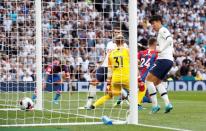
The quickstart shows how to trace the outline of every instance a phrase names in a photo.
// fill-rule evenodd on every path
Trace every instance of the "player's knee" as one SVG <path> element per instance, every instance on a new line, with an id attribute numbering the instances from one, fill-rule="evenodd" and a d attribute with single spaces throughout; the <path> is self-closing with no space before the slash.
<path id="1" fill-rule="evenodd" d="M 112 91 L 112 96 L 118 96 L 122 93 L 120 91 Z"/>
<path id="2" fill-rule="evenodd" d="M 149 73 L 146 78 L 146 81 L 154 82 L 154 84 L 159 81 L 159 79 L 151 73 Z"/>
<path id="3" fill-rule="evenodd" d="M 161 80 L 156 80 L 154 83 L 155 86 L 159 85 L 161 82 Z"/>
<path id="4" fill-rule="evenodd" d="M 152 78 L 153 77 L 151 73 L 148 73 L 148 74 L 145 80 L 148 81 L 153 81 Z"/>

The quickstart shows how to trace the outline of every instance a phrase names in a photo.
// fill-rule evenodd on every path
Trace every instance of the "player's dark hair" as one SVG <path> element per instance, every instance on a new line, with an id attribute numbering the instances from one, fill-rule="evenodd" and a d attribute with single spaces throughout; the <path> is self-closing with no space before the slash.
<path id="1" fill-rule="evenodd" d="M 154 38 L 150 38 L 148 42 L 149 47 L 150 46 L 154 45 L 157 40 Z"/>
<path id="2" fill-rule="evenodd" d="M 160 21 L 162 24 L 162 17 L 159 15 L 154 15 L 150 17 L 149 22 L 152 23 L 154 21 Z"/>

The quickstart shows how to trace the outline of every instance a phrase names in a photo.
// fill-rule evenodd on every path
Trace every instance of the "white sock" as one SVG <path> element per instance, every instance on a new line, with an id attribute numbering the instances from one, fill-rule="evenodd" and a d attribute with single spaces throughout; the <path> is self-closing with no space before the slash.
<path id="1" fill-rule="evenodd" d="M 167 92 L 166 88 L 162 82 L 160 84 L 156 86 L 161 96 L 164 101 L 165 105 L 168 105 L 170 103 Z"/>
<path id="2" fill-rule="evenodd" d="M 85 106 L 85 107 L 89 107 L 87 108 L 91 107 L 92 103 L 94 98 L 88 97 L 87 102 Z"/>
<path id="3" fill-rule="evenodd" d="M 128 98 L 129 93 L 128 92 L 126 89 L 122 88 L 121 92 L 121 96 L 123 99 Z"/>
<path id="4" fill-rule="evenodd" d="M 96 86 L 92 85 L 89 86 L 88 96 L 87 103 L 86 102 L 86 107 L 90 107 L 92 104 L 93 100 L 96 95 Z"/>
<path id="5" fill-rule="evenodd" d="M 147 81 L 145 81 L 146 86 L 148 89 L 148 91 L 150 95 L 152 102 L 152 106 L 154 107 L 158 105 L 156 91 L 157 93 L 156 87 L 155 87 L 153 82 Z"/>

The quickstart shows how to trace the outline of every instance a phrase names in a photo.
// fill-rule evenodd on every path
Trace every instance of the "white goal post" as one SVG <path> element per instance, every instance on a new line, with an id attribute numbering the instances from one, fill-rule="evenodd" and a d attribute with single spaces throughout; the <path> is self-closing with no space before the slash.
<path id="1" fill-rule="evenodd" d="M 130 111 L 131 113 L 129 117 L 129 123 L 132 124 L 138 124 L 138 115 L 137 104 L 136 104 L 138 100 L 137 99 L 137 87 L 138 83 L 137 82 L 137 78 L 134 76 L 138 76 L 137 73 L 137 38 L 137 1 L 135 0 L 129 0 L 129 40 L 130 58 Z"/>
<path id="2" fill-rule="evenodd" d="M 43 76 L 42 73 L 42 66 L 43 68 L 42 63 L 42 14 L 41 16 L 42 12 L 41 6 L 42 4 L 41 0 L 35 0 L 35 8 L 36 18 L 35 16 L 36 20 L 36 75 L 37 73 L 36 78 L 37 100 L 36 101 L 35 109 L 40 110 L 44 109 L 43 108 L 42 97 L 43 82 L 41 81 L 43 80 L 42 77 Z"/>

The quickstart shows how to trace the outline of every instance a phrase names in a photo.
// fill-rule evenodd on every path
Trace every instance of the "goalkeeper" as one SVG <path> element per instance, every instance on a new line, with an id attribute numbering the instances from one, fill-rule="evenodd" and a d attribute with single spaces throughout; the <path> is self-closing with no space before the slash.
<path id="1" fill-rule="evenodd" d="M 93 109 L 100 105 L 101 105 L 114 96 L 119 96 L 123 87 L 128 90 L 129 90 L 129 52 L 128 48 L 125 48 L 124 46 L 124 42 L 122 34 L 120 34 L 115 37 L 117 48 L 110 52 L 108 59 L 108 76 L 107 81 L 109 86 L 110 85 L 109 89 L 106 95 L 105 95 L 96 101 L 91 107 L 91 109 Z"/>
<path id="2" fill-rule="evenodd" d="M 86 104 L 83 108 L 84 109 L 90 109 L 91 106 L 96 95 L 96 86 L 101 83 L 104 82 L 106 82 L 107 78 L 108 68 L 108 58 L 111 51 L 117 48 L 117 46 L 115 42 L 112 41 L 108 42 L 106 50 L 105 58 L 102 64 L 98 66 L 96 70 L 94 68 L 92 72 L 90 72 L 91 79 L 90 82 L 88 94 L 88 98 Z M 120 28 L 117 26 L 116 25 L 113 29 L 113 35 L 114 37 L 122 33 Z M 128 47 L 126 43 L 123 43 L 123 46 L 127 48 Z M 81 109 L 82 109 L 82 107 L 78 108 Z M 97 75 L 94 75 L 95 74 Z"/>
<path id="3" fill-rule="evenodd" d="M 149 48 L 145 50 L 138 52 L 138 60 L 140 73 L 140 77 L 138 77 L 138 86 L 139 90 L 138 95 L 138 109 L 140 109 L 141 111 L 142 107 L 141 104 L 146 93 L 146 87 L 144 83 L 146 77 L 150 69 L 153 67 L 158 55 L 157 54 L 156 48 L 157 42 L 155 38 L 151 38 L 148 42 L 148 44 Z M 115 104 L 115 106 L 120 105 L 122 101 L 123 100 L 128 98 L 128 93 L 125 93 L 121 95 L 121 96 Z"/>

